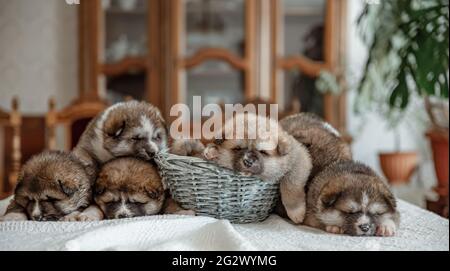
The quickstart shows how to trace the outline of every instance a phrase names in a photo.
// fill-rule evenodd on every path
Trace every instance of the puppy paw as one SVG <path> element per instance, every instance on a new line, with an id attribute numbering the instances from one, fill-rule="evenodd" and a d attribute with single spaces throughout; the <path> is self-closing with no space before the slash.
<path id="1" fill-rule="evenodd" d="M 325 230 L 330 233 L 337 234 L 342 234 L 344 233 L 342 228 L 338 226 L 334 226 L 330 225 L 328 227 L 327 225 Z"/>
<path id="2" fill-rule="evenodd" d="M 207 146 L 203 152 L 203 155 L 205 159 L 209 160 L 213 160 L 220 156 L 217 148 L 216 146 Z"/>
<path id="3" fill-rule="evenodd" d="M 179 215 L 194 216 L 196 215 L 195 211 L 191 210 L 180 210 L 175 212 L 172 214 Z"/>
<path id="4" fill-rule="evenodd" d="M 390 237 L 395 235 L 397 228 L 395 224 L 392 220 L 387 220 L 389 221 L 385 221 L 378 226 L 376 230 L 376 236 L 386 237 Z"/>
<path id="5" fill-rule="evenodd" d="M 286 208 L 287 213 L 289 218 L 296 224 L 298 224 L 302 223 L 305 217 L 306 209 L 304 205 L 301 205 L 294 209 L 290 208 Z"/>
<path id="6" fill-rule="evenodd" d="M 102 219 L 98 217 L 98 215 L 92 213 L 86 212 L 79 212 L 77 211 L 65 216 L 65 217 L 62 218 L 61 221 L 70 222 L 78 222 L 97 221 Z"/>
<path id="7" fill-rule="evenodd" d="M 26 215 L 22 213 L 9 213 L 3 216 L 0 216 L 0 222 L 13 221 L 24 221 L 28 220 Z"/>

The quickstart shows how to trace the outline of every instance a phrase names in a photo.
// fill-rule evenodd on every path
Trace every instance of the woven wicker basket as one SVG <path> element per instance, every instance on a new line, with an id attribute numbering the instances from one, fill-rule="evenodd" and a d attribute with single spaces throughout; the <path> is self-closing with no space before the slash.
<path id="1" fill-rule="evenodd" d="M 209 216 L 219 219 L 227 219 L 234 223 L 248 223 L 261 221 L 267 218 L 275 206 L 278 198 L 278 192 L 279 188 L 277 182 L 266 182 L 254 177 L 249 177 L 238 174 L 231 170 L 217 166 L 217 165 L 199 158 L 182 156 L 165 153 L 158 153 L 155 158 L 161 177 L 170 190 L 172 197 L 185 209 L 194 210 L 197 215 Z"/>

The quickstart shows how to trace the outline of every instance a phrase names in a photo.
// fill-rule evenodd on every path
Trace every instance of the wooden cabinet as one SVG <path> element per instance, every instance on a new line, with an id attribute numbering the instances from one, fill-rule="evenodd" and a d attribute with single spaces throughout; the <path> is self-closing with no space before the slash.
<path id="1" fill-rule="evenodd" d="M 341 84 L 345 83 L 342 74 L 345 40 L 345 20 L 346 0 L 189 0 L 82 0 L 80 8 L 80 98 L 106 99 L 111 102 L 119 101 L 128 96 L 149 101 L 162 109 L 164 115 L 168 117 L 171 106 L 177 103 L 192 105 L 192 95 L 202 96 L 202 103 L 240 103 L 259 97 L 278 104 L 282 110 L 288 109 L 293 100 L 300 99 L 303 111 L 317 112 L 340 130 L 345 132 L 345 93 L 336 96 L 319 94 L 315 88 L 314 81 L 323 69 L 337 75 Z"/>

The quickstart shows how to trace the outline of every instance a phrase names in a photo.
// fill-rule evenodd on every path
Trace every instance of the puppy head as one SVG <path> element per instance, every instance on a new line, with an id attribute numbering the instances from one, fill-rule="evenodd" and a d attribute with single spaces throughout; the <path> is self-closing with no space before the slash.
<path id="1" fill-rule="evenodd" d="M 90 201 L 91 191 L 89 178 L 82 166 L 72 155 L 62 152 L 45 152 L 31 158 L 24 166 L 19 176 L 19 181 L 15 191 L 15 200 L 26 212 L 29 219 L 37 221 L 50 221 L 57 220 L 81 208 L 87 207 Z"/>
<path id="2" fill-rule="evenodd" d="M 126 218 L 138 216 L 152 215 L 160 212 L 164 201 L 164 189 L 160 178 L 155 168 L 150 164 L 146 162 L 132 158 L 120 158 L 107 163 L 102 169 L 96 182 L 95 190 L 95 202 L 99 205 L 106 217 L 110 219 L 119 218 Z"/>
<path id="3" fill-rule="evenodd" d="M 326 176 L 331 179 L 324 187 L 321 192 L 319 197 L 318 208 L 320 212 L 318 216 L 319 220 L 326 225 L 332 225 L 341 227 L 345 234 L 357 236 L 370 236 L 375 235 L 377 227 L 383 219 L 394 216 L 396 209 L 396 204 L 395 199 L 384 182 L 367 167 L 360 165 L 354 165 L 353 168 L 346 172 L 341 170 L 340 173 L 334 176 Z M 324 177 L 319 175 L 319 178 Z"/>
<path id="4" fill-rule="evenodd" d="M 155 107 L 145 102 L 130 101 L 117 104 L 107 109 L 100 118 L 98 128 L 103 132 L 101 133 L 103 148 L 105 149 L 115 157 L 134 156 L 147 160 L 152 158 L 155 153 L 159 151 L 167 148 L 167 128 L 159 110 Z"/>
<path id="5" fill-rule="evenodd" d="M 211 144 L 204 150 L 204 157 L 209 160 L 213 160 L 220 165 L 227 168 L 232 169 L 246 175 L 252 175 L 257 176 L 265 180 L 277 180 L 283 176 L 287 164 L 289 149 L 288 135 L 281 130 L 276 121 L 263 117 L 252 114 L 238 114 L 226 122 L 222 130 L 213 144 Z M 267 130 L 271 133 L 264 134 Z"/>

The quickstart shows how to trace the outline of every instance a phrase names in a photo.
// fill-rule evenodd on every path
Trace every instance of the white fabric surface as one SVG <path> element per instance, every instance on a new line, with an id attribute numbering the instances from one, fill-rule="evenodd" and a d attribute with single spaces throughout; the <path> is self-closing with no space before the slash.
<path id="1" fill-rule="evenodd" d="M 174 250 L 178 251 L 195 250 L 445 250 L 449 251 L 449 225 L 448 220 L 400 200 L 401 224 L 400 229 L 395 237 L 386 238 L 374 237 L 353 237 L 329 234 L 316 229 L 303 226 L 296 226 L 275 215 L 260 223 L 237 225 L 231 224 L 227 221 L 204 217 L 174 216 L 156 216 L 117 220 L 111 220 L 95 222 L 0 222 L 0 250 Z M 7 201 L 0 202 L 0 215 L 4 212 Z"/>

